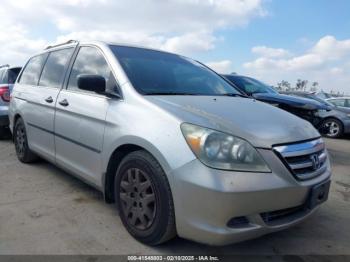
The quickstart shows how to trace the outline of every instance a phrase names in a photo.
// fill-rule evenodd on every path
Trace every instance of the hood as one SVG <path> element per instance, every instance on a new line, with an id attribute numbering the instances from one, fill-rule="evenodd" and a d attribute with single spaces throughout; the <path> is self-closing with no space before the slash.
<path id="1" fill-rule="evenodd" d="M 270 148 L 274 145 L 299 141 L 315 138 L 320 136 L 318 132 L 310 123 L 285 111 L 270 105 L 249 98 L 210 96 L 144 96 L 147 100 L 178 118 L 182 122 L 186 122 L 214 129 L 240 137 L 248 141 L 255 147 Z"/>
<path id="2" fill-rule="evenodd" d="M 269 103 L 275 104 L 286 105 L 290 107 L 307 110 L 315 110 L 313 111 L 322 110 L 331 110 L 331 107 L 327 105 L 321 103 L 315 100 L 304 98 L 286 95 L 275 93 L 256 93 L 252 95 L 257 100 Z"/>

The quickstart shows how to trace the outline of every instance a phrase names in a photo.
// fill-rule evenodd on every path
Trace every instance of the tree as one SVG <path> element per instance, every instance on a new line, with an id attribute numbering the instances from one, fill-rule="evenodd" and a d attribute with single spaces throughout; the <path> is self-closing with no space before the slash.
<path id="1" fill-rule="evenodd" d="M 289 91 L 291 87 L 291 86 L 289 82 L 285 80 L 280 81 L 282 82 L 277 83 L 277 88 L 278 90 L 282 90 Z"/>
<path id="2" fill-rule="evenodd" d="M 298 79 L 296 83 L 295 89 L 298 91 L 306 91 L 307 86 L 308 82 L 308 80 L 304 80 Z"/>
<path id="3" fill-rule="evenodd" d="M 317 92 L 317 91 L 319 84 L 318 82 L 314 82 L 313 81 L 312 86 L 310 89 L 311 92 Z"/>

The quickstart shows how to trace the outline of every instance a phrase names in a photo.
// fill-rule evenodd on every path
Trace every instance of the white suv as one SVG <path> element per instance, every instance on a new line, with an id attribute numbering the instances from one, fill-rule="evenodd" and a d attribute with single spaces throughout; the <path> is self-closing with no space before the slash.
<path id="1" fill-rule="evenodd" d="M 7 131 L 9 123 L 8 114 L 8 107 L 10 100 L 10 94 L 13 87 L 13 85 L 21 69 L 20 67 L 11 67 L 8 65 L 3 65 L 5 66 L 0 66 L 0 139 L 6 136 Z"/>

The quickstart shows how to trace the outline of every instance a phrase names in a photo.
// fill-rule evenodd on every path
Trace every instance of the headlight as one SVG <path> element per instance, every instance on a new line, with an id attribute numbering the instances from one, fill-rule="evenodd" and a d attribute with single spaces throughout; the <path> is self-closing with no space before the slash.
<path id="1" fill-rule="evenodd" d="M 210 129 L 186 123 L 182 123 L 181 129 L 188 144 L 198 159 L 206 165 L 213 168 L 228 170 L 257 172 L 271 172 L 271 171 L 256 149 L 246 141 L 240 138 Z"/>

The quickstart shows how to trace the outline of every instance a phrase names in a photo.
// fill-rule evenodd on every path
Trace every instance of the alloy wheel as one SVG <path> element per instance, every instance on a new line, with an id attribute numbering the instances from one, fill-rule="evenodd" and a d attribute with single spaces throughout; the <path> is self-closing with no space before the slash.
<path id="1" fill-rule="evenodd" d="M 25 154 L 26 146 L 26 136 L 25 131 L 23 125 L 18 125 L 16 129 L 15 139 L 16 141 L 15 145 L 16 149 L 17 152 L 19 156 L 23 156 Z"/>
<path id="2" fill-rule="evenodd" d="M 328 131 L 327 134 L 329 136 L 334 137 L 338 135 L 340 130 L 340 127 L 338 123 L 334 121 L 329 121 L 327 122 L 326 122 L 324 126 L 326 127 Z"/>

